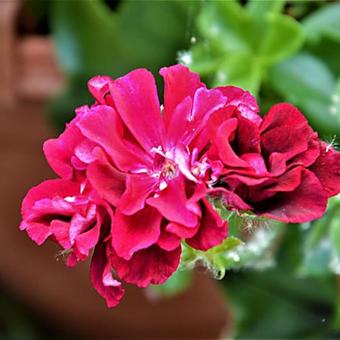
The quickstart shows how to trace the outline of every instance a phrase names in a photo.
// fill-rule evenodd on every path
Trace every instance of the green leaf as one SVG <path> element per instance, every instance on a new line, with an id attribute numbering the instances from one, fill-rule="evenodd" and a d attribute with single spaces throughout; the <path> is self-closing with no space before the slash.
<path id="1" fill-rule="evenodd" d="M 212 84 L 214 86 L 221 86 L 227 84 L 233 84 L 234 86 L 238 86 L 253 93 L 257 93 L 258 92 L 261 81 L 263 69 L 261 63 L 257 61 L 254 57 L 248 54 L 237 54 L 235 53 L 225 57 L 225 59 L 216 67 L 216 71 L 214 80 Z"/>
<path id="2" fill-rule="evenodd" d="M 340 51 L 340 42 L 334 40 L 324 36 L 321 40 L 316 43 L 310 43 L 305 46 L 306 52 L 312 54 L 322 60 L 328 67 L 336 77 L 340 77 L 340 57 L 339 59 Z"/>
<path id="3" fill-rule="evenodd" d="M 51 115 L 63 125 L 65 121 L 65 115 L 70 118 L 75 107 L 84 104 L 82 100 L 87 87 L 86 82 L 90 77 L 100 74 L 107 74 L 113 77 L 118 77 L 138 67 L 144 67 L 150 69 L 155 75 L 162 66 L 175 63 L 177 51 L 187 46 L 188 40 L 186 33 L 189 17 L 193 15 L 199 6 L 199 2 L 164 1 L 140 1 L 126 0 L 120 3 L 116 11 L 112 11 L 103 1 L 97 0 L 88 1 L 75 0 L 71 1 L 52 1 L 50 5 L 51 9 L 51 26 L 59 62 L 62 68 L 68 76 L 69 82 L 66 90 L 56 98 L 51 106 Z M 167 27 L 161 30 L 160 27 Z"/>
<path id="4" fill-rule="evenodd" d="M 324 37 L 328 37 L 335 40 L 340 41 L 340 4 L 330 4 L 321 8 L 317 11 L 308 16 L 303 22 L 303 25 L 306 32 L 307 39 L 311 41 L 316 42 L 320 41 Z"/>
<path id="5" fill-rule="evenodd" d="M 331 220 L 329 224 L 330 232 L 330 238 L 332 246 L 334 252 L 334 256 L 337 256 L 340 260 L 340 210 L 338 206 L 338 208 L 333 215 L 332 213 L 332 215 Z"/>
<path id="6" fill-rule="evenodd" d="M 240 86 L 256 94 L 259 89 L 264 76 L 269 66 L 288 57 L 300 48 L 304 40 L 304 33 L 300 24 L 292 18 L 279 13 L 283 1 L 278 0 L 270 2 L 251 1 L 245 8 L 235 1 L 210 1 L 205 3 L 197 20 L 197 25 L 199 36 L 197 44 L 193 46 L 186 56 L 190 61 L 189 66 L 203 75 L 208 76 L 213 86 L 229 84 Z"/>
<path id="7" fill-rule="evenodd" d="M 269 64 L 276 63 L 288 57 L 296 52 L 302 45 L 304 41 L 304 33 L 299 23 L 291 17 L 275 14 L 269 14 L 267 17 L 267 27 L 265 27 L 265 33 L 259 45 L 259 52 L 264 60 Z"/>
<path id="8" fill-rule="evenodd" d="M 269 1 L 257 0 L 252 0 L 247 3 L 247 8 L 248 12 L 255 16 L 262 16 L 268 13 L 280 13 L 284 5 L 285 1 L 283 0 L 273 0 Z"/>
<path id="9" fill-rule="evenodd" d="M 247 31 L 249 28 L 250 22 L 250 18 L 238 3 L 231 1 L 211 1 L 206 3 L 197 19 L 197 24 L 200 35 L 209 42 L 209 47 L 214 51 L 222 53 L 241 52 L 249 52 L 249 45 L 246 39 Z"/>
<path id="10" fill-rule="evenodd" d="M 331 113 L 332 97 L 335 92 L 335 81 L 333 76 L 325 64 L 320 60 L 308 54 L 299 54 L 271 68 L 268 79 L 276 90 L 288 101 L 300 107 L 313 125 L 321 132 L 327 135 L 332 134 L 337 134 L 340 130 L 339 120 Z"/>

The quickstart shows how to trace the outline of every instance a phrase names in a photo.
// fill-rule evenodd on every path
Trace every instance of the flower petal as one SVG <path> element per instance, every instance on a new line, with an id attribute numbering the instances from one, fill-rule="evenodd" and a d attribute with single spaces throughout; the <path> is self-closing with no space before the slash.
<path id="1" fill-rule="evenodd" d="M 321 143 L 320 150 L 321 148 L 321 153 L 319 158 L 316 161 L 311 167 L 310 170 L 316 174 L 327 193 L 329 197 L 338 194 L 340 191 L 340 152 L 335 151 L 334 149 L 327 146 L 326 143 Z"/>
<path id="2" fill-rule="evenodd" d="M 266 217 L 276 219 L 286 223 L 301 223 L 310 221 L 321 217 L 325 212 L 327 201 L 327 194 L 318 179 L 311 171 L 303 170 L 300 184 L 294 191 L 286 192 L 281 192 L 267 200 L 262 201 L 257 207 L 255 204 L 255 211 L 260 214 Z"/>
<path id="3" fill-rule="evenodd" d="M 163 77 L 164 81 L 164 118 L 165 126 L 169 127 L 175 122 L 173 118 L 173 114 L 180 103 L 182 103 L 185 98 L 190 97 L 192 102 L 195 93 L 197 89 L 205 86 L 200 80 L 199 75 L 190 71 L 190 69 L 183 65 L 179 64 L 168 67 L 165 67 L 160 70 L 159 74 Z"/>
<path id="4" fill-rule="evenodd" d="M 124 139 L 124 126 L 114 109 L 108 106 L 102 105 L 98 105 L 91 108 L 77 123 L 77 125 L 83 134 L 92 141 L 98 143 L 106 152 L 119 169 L 126 171 L 136 171 L 151 164 L 151 158 L 138 145 L 128 144 Z"/>
<path id="5" fill-rule="evenodd" d="M 137 141 L 141 144 L 144 149 L 148 152 L 154 147 L 163 146 L 162 142 L 164 134 L 164 128 L 160 113 L 160 108 L 155 81 L 152 74 L 145 69 L 137 69 L 120 78 L 117 79 L 111 83 L 110 89 L 115 106 L 120 116 Z"/>
<path id="6" fill-rule="evenodd" d="M 171 222 L 175 222 L 189 227 L 193 227 L 197 225 L 198 220 L 196 215 L 190 210 L 186 207 L 187 199 L 185 191 L 185 184 L 184 180 L 182 176 L 178 176 L 177 178 L 169 182 L 167 188 L 161 191 L 157 197 L 152 197 L 147 199 L 147 203 L 152 206 L 156 208 L 163 216 Z"/>
<path id="7" fill-rule="evenodd" d="M 158 241 L 160 234 L 160 225 L 162 217 L 156 209 L 151 207 L 145 207 L 144 209 L 133 215 L 129 216 L 122 214 L 118 209 L 112 222 L 111 236 L 112 234 L 112 245 L 118 256 L 128 260 L 133 256 L 133 254 L 139 250 L 147 248 Z"/>
<path id="8" fill-rule="evenodd" d="M 97 102 L 101 104 L 105 104 L 105 96 L 109 91 L 109 85 L 112 81 L 112 78 L 108 76 L 95 76 L 88 81 L 88 87 L 89 91 L 92 95 L 97 101 Z"/>
<path id="9" fill-rule="evenodd" d="M 126 179 L 126 189 L 124 193 L 121 197 L 118 207 L 121 212 L 127 215 L 131 215 L 144 208 L 146 200 L 152 192 L 154 192 L 158 183 L 158 179 L 142 174 L 136 175 L 128 175 Z"/>
<path id="10" fill-rule="evenodd" d="M 227 235 L 227 222 L 222 219 L 207 200 L 203 198 L 202 203 L 202 218 L 197 232 L 194 237 L 186 240 L 187 243 L 192 247 L 196 249 L 203 250 L 207 250 L 223 242 Z"/>
<path id="11" fill-rule="evenodd" d="M 125 292 L 120 283 L 112 277 L 110 264 L 106 254 L 105 253 L 105 249 L 103 244 L 99 244 L 96 248 L 93 255 L 90 268 L 90 275 L 91 281 L 94 287 L 101 296 L 105 298 L 107 306 L 110 308 L 117 306 L 122 298 Z"/>
<path id="12" fill-rule="evenodd" d="M 216 87 L 222 94 L 228 98 L 226 106 L 235 106 L 242 116 L 247 119 L 259 126 L 262 121 L 262 117 L 258 115 L 259 109 L 255 97 L 251 95 L 248 91 L 244 91 L 243 89 L 233 86 L 227 86 L 223 87 Z"/>
<path id="13" fill-rule="evenodd" d="M 111 260 L 113 265 L 119 277 L 128 283 L 134 284 L 142 288 L 146 287 L 151 284 L 161 284 L 165 282 L 173 272 L 175 272 L 179 264 L 181 251 L 181 248 L 179 247 L 172 251 L 165 251 L 155 244 L 154 246 L 141 250 L 134 254 L 132 258 L 128 261 L 112 253 Z"/>
<path id="14" fill-rule="evenodd" d="M 102 163 L 96 162 L 89 165 L 87 171 L 87 175 L 89 180 L 91 184 L 96 190 L 100 196 L 116 207 L 119 205 L 120 199 L 123 194 L 125 190 L 125 175 L 111 166 L 109 163 L 104 164 Z"/>

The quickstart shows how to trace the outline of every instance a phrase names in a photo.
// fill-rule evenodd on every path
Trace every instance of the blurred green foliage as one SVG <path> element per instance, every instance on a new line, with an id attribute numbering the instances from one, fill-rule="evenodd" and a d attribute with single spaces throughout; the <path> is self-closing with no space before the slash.
<path id="1" fill-rule="evenodd" d="M 68 76 L 68 85 L 62 93 L 52 102 L 50 112 L 55 122 L 61 129 L 65 121 L 70 119 L 74 113 L 74 108 L 90 101 L 86 84 L 88 80 L 95 75 L 102 74 L 118 77 L 136 68 L 142 67 L 150 69 L 155 75 L 162 66 L 175 63 L 176 52 L 184 47 L 188 38 L 186 32 L 195 13 L 198 2 L 177 0 L 167 1 L 127 0 L 119 2 L 115 11 L 111 10 L 103 1 L 97 0 L 86 1 L 75 0 L 71 1 L 54 1 L 50 3 L 51 26 L 53 36 L 56 44 L 58 59 L 62 68 Z"/>

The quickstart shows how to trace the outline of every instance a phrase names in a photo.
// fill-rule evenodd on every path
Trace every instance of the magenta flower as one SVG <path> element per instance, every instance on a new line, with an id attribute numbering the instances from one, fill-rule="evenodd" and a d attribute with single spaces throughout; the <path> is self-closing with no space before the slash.
<path id="1" fill-rule="evenodd" d="M 288 104 L 276 105 L 263 120 L 258 114 L 259 109 L 255 100 L 247 91 L 231 86 L 207 89 L 198 76 L 181 64 L 160 70 L 165 84 L 163 106 L 159 102 L 155 82 L 151 73 L 144 69 L 138 69 L 116 80 L 106 76 L 98 76 L 89 81 L 88 87 L 96 102 L 91 106 L 82 106 L 76 110 L 76 116 L 59 137 L 45 142 L 44 151 L 49 164 L 60 178 L 46 181 L 30 190 L 22 203 L 22 222 L 20 226 L 39 245 L 49 238 L 59 244 L 69 266 L 84 260 L 93 252 L 90 274 L 93 285 L 110 307 L 117 306 L 124 293 L 121 281 L 144 287 L 165 282 L 179 266 L 182 242 L 196 249 L 205 251 L 221 243 L 227 237 L 227 223 L 220 218 L 208 198 L 220 197 L 229 209 L 247 211 L 288 222 L 308 221 L 321 216 L 325 210 L 327 198 L 339 192 L 339 154 L 320 141 L 299 111 Z"/>
<path id="2" fill-rule="evenodd" d="M 226 205 L 235 209 L 252 211 L 256 214 L 286 222 L 298 223 L 310 221 L 320 217 L 324 214 L 328 198 L 340 192 L 340 153 L 318 139 L 317 133 L 312 130 L 304 116 L 292 105 L 283 103 L 273 106 L 262 122 L 251 119 L 247 119 L 236 110 L 225 109 L 213 114 L 209 122 L 210 134 L 214 146 L 209 150 L 209 158 L 222 160 L 224 167 L 223 171 L 214 193 L 223 197 Z"/>
<path id="3" fill-rule="evenodd" d="M 90 250 L 95 248 L 91 268 L 92 282 L 99 293 L 105 297 L 109 306 L 116 305 L 124 293 L 120 284 L 112 275 L 121 280 L 143 287 L 162 283 L 177 269 L 180 258 L 182 239 L 195 249 L 206 250 L 221 243 L 227 235 L 227 225 L 206 199 L 222 168 L 222 163 L 218 160 L 209 161 L 208 154 L 210 143 L 207 121 L 212 114 L 228 106 L 236 108 L 246 116 L 258 121 L 257 106 L 253 97 L 240 89 L 229 87 L 229 97 L 220 89 L 208 90 L 196 75 L 183 66 L 178 65 L 160 70 L 165 82 L 164 104 L 160 106 L 154 79 L 150 73 L 144 69 L 136 70 L 115 81 L 108 77 L 96 77 L 89 81 L 89 89 L 97 102 L 90 107 L 84 106 L 76 110 L 76 116 L 57 139 L 48 140 L 44 145 L 44 151 L 51 168 L 63 179 L 45 182 L 28 193 L 23 204 L 23 221 L 20 229 L 26 229 L 30 237 L 40 245 L 49 237 L 59 243 L 68 255 L 67 264 L 72 265 L 88 256 Z M 86 238 L 85 246 L 80 242 Z"/>

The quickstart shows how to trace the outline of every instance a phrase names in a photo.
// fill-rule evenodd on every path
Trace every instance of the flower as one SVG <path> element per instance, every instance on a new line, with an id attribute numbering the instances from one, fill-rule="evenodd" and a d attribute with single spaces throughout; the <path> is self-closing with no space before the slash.
<path id="1" fill-rule="evenodd" d="M 320 140 L 299 110 L 290 104 L 282 103 L 272 107 L 262 121 L 247 118 L 237 110 L 224 109 L 212 115 L 209 122 L 210 136 L 214 147 L 210 148 L 209 158 L 222 160 L 224 166 L 219 182 L 215 187 L 214 194 L 223 198 L 226 205 L 234 209 L 251 211 L 258 215 L 286 222 L 297 223 L 305 222 L 319 218 L 324 214 L 328 198 L 340 192 L 340 154 Z"/>
<path id="2" fill-rule="evenodd" d="M 197 76 L 181 64 L 160 70 L 165 83 L 164 104 L 160 105 L 153 76 L 145 69 L 136 70 L 116 80 L 106 76 L 97 76 L 89 81 L 88 87 L 96 101 L 92 106 L 82 106 L 76 110 L 76 116 L 58 138 L 44 142 L 44 151 L 49 164 L 61 179 L 47 181 L 29 191 L 22 205 L 23 222 L 21 226 L 39 245 L 49 238 L 59 243 L 68 256 L 67 265 L 73 265 L 87 257 L 92 249 L 91 280 L 98 292 L 105 297 L 109 306 L 115 306 L 123 295 L 119 280 L 135 284 L 140 287 L 163 283 L 178 267 L 181 251 L 181 241 L 185 240 L 193 248 L 206 250 L 222 242 L 227 234 L 227 223 L 223 221 L 207 199 L 209 192 L 220 173 L 222 162 L 210 161 L 207 156 L 210 145 L 207 123 L 211 114 L 228 106 L 236 107 L 247 116 L 253 116 L 252 110 L 257 107 L 255 100 L 243 90 L 235 88 L 229 99 L 218 89 L 208 90 Z M 80 243 L 86 238 L 86 246 Z"/>
<path id="3" fill-rule="evenodd" d="M 45 181 L 28 192 L 22 204 L 22 221 L 20 226 L 38 246 L 48 239 L 58 242 L 67 258 L 66 265 L 72 266 L 92 255 L 90 274 L 92 284 L 110 308 L 116 306 L 124 295 L 123 282 L 145 287 L 151 284 L 163 284 L 178 267 L 181 254 L 181 243 L 196 249 L 205 251 L 221 243 L 227 236 L 227 222 L 221 218 L 211 203 L 210 198 L 220 197 L 228 209 L 246 211 L 287 222 L 304 222 L 321 216 L 325 210 L 327 198 L 340 192 L 339 176 L 340 172 L 339 153 L 320 141 L 301 113 L 289 104 L 276 104 L 262 120 L 255 98 L 249 93 L 239 88 L 230 86 L 207 89 L 198 76 L 182 64 L 160 69 L 160 73 L 165 82 L 163 106 L 159 102 L 155 81 L 151 73 L 144 69 L 135 70 L 120 78 L 114 80 L 107 76 L 96 76 L 89 81 L 88 87 L 95 100 L 94 105 L 77 108 L 75 117 L 60 136 L 44 142 L 44 152 L 48 162 L 59 178 Z"/>

